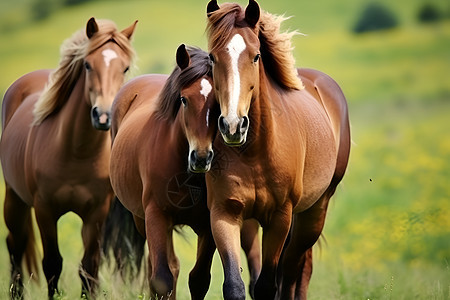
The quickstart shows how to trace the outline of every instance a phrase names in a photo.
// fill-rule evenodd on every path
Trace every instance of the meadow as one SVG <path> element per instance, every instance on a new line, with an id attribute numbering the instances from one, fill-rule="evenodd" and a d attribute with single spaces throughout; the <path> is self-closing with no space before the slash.
<path id="1" fill-rule="evenodd" d="M 294 38 L 297 65 L 321 70 L 330 75 L 340 84 L 349 102 L 353 144 L 347 173 L 330 205 L 323 238 L 314 253 L 314 270 L 309 292 L 309 299 L 450 299 L 450 169 L 450 22 L 448 18 L 432 24 L 420 24 L 416 18 L 418 10 L 426 1 L 432 3 L 445 12 L 450 12 L 449 3 L 444 0 L 380 1 L 393 11 L 400 21 L 398 27 L 389 30 L 355 35 L 350 30 L 366 2 L 361 0 L 278 1 L 260 0 L 260 6 L 267 11 L 292 17 L 285 22 L 284 28 L 305 33 Z M 180 43 L 199 46 L 206 49 L 205 22 L 206 1 L 96 1 L 70 7 L 58 6 L 48 18 L 33 22 L 30 17 L 30 0 L 0 3 L 0 95 L 17 77 L 36 69 L 57 67 L 60 43 L 84 25 L 91 16 L 113 19 L 121 29 L 139 19 L 133 43 L 138 54 L 137 66 L 132 75 L 147 73 L 169 73 L 174 66 L 175 50 Z M 82 252 L 80 233 L 81 221 L 73 214 L 68 214 L 59 221 L 60 242 L 64 263 L 58 299 L 77 299 L 80 287 L 77 271 Z M 148 299 L 145 277 L 136 278 L 132 284 L 124 284 L 111 272 L 112 268 L 104 263 L 101 269 L 100 299 Z M 186 227 L 181 235 L 176 236 L 176 250 L 181 262 L 181 272 L 178 284 L 179 299 L 188 299 L 187 274 L 194 263 L 196 243 L 195 235 Z M 9 287 L 9 257 L 4 241 L 7 234 L 3 219 L 0 223 L 0 299 L 7 299 Z M 221 299 L 222 270 L 220 260 L 216 254 L 213 266 L 211 287 L 206 299 Z M 45 299 L 46 293 L 43 274 L 39 274 L 41 286 L 26 281 L 26 295 L 28 299 Z M 0 184 L 0 200 L 3 204 L 4 186 Z M 244 280 L 248 277 L 244 262 Z"/>

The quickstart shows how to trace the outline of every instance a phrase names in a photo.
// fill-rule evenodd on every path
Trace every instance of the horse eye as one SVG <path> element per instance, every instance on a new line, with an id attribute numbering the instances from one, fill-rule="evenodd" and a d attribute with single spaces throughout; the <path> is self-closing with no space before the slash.
<path id="1" fill-rule="evenodd" d="M 91 65 L 87 62 L 85 62 L 84 67 L 85 65 L 85 69 L 88 71 L 91 71 L 92 69 Z"/>
<path id="2" fill-rule="evenodd" d="M 126 67 L 123 73 L 127 73 L 129 71 L 129 67 Z"/>
<path id="3" fill-rule="evenodd" d="M 187 102 L 185 97 L 180 97 L 180 100 L 185 107 L 187 103 Z"/>
<path id="4" fill-rule="evenodd" d="M 255 63 L 259 61 L 258 60 L 260 59 L 260 54 L 257 54 L 254 58 L 253 62 Z"/>
<path id="5" fill-rule="evenodd" d="M 214 56 L 210 53 L 209 56 L 210 61 L 213 63 L 215 62 Z"/>

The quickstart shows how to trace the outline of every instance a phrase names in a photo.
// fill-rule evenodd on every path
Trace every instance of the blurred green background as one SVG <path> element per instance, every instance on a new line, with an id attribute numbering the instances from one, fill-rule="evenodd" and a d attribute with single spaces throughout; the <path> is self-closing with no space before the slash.
<path id="1" fill-rule="evenodd" d="M 316 247 L 314 269 L 309 294 L 310 299 L 450 299 L 450 4 L 449 0 L 381 0 L 374 2 L 359 0 L 274 1 L 259 0 L 261 7 L 268 12 L 293 16 L 284 23 L 283 29 L 297 30 L 305 34 L 294 37 L 295 55 L 298 66 L 318 69 L 330 75 L 340 84 L 349 102 L 353 145 L 347 173 L 330 205 L 321 247 Z M 0 2 L 0 92 L 2 96 L 9 85 L 20 76 L 35 69 L 56 67 L 59 60 L 59 46 L 78 29 L 83 28 L 90 17 L 113 19 L 121 29 L 139 19 L 133 42 L 138 54 L 136 75 L 147 73 L 169 73 L 173 67 L 176 48 L 181 42 L 206 48 L 206 0 L 143 1 L 9 0 Z M 80 288 L 77 270 L 82 254 L 79 217 L 68 213 L 59 223 L 61 249 L 64 259 L 64 269 L 60 284 L 62 292 L 58 299 L 73 299 L 79 296 Z M 144 278 L 137 278 L 133 284 L 124 284 L 111 273 L 111 268 L 105 265 L 101 269 L 101 299 L 148 299 Z M 185 236 L 176 236 L 176 249 L 182 264 L 178 287 L 179 299 L 188 299 L 187 274 L 194 263 L 196 246 L 195 237 L 190 230 L 184 228 Z M 6 228 L 2 220 L 0 224 L 0 299 L 7 299 L 9 287 L 9 260 L 5 242 Z M 217 254 L 214 261 L 212 284 L 206 299 L 221 298 L 222 270 Z M 394 21 L 391 28 L 355 33 L 362 21 L 382 21 L 386 14 Z M 27 299 L 42 299 L 46 297 L 45 283 L 39 287 L 26 281 Z M 371 15 L 367 10 L 371 3 L 383 7 L 385 15 Z M 4 186 L 0 185 L 1 197 L 3 203 Z M 248 276 L 244 267 L 244 279 Z"/>

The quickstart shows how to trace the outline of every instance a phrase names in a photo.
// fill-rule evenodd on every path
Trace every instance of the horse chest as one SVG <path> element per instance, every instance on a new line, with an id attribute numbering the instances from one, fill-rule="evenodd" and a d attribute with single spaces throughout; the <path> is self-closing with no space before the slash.
<path id="1" fill-rule="evenodd" d="M 35 179 L 36 191 L 39 201 L 46 202 L 50 205 L 61 205 L 74 207 L 75 206 L 79 207 L 87 204 L 92 205 L 94 201 L 102 201 L 111 190 L 107 171 L 98 171 L 94 164 L 90 163 L 84 163 L 68 162 L 64 163 L 60 162 L 53 162 L 52 168 L 45 168 L 45 164 L 41 164 L 36 168 Z"/>
<path id="2" fill-rule="evenodd" d="M 36 207 L 40 207 L 46 209 L 50 209 L 57 214 L 63 214 L 69 211 L 72 211 L 78 214 L 84 214 L 87 212 L 91 212 L 103 206 L 107 198 L 111 195 L 112 191 L 106 182 L 93 181 L 92 183 L 63 181 L 54 178 L 51 180 L 40 181 L 40 182 L 33 194 L 33 205 Z"/>
<path id="3" fill-rule="evenodd" d="M 79 184 L 63 184 L 58 188 L 57 188 L 54 194 L 54 199 L 56 200 L 54 204 L 56 205 L 69 206 L 73 206 L 76 204 L 77 206 L 81 205 L 85 205 L 92 202 L 94 198 L 93 195 L 92 190 L 87 186 Z"/>
<path id="4" fill-rule="evenodd" d="M 292 188 L 291 181 L 292 183 L 291 177 L 287 170 L 280 171 L 273 168 L 259 168 L 253 173 L 254 183 L 254 193 L 255 197 L 254 202 L 254 207 L 253 211 L 257 218 L 264 222 L 270 222 L 270 217 L 273 212 L 282 208 L 290 199 L 289 195 L 290 195 Z"/>

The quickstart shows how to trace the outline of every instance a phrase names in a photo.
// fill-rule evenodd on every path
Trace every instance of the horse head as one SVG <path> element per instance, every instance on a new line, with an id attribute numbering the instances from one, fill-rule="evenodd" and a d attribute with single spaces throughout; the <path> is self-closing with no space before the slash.
<path id="1" fill-rule="evenodd" d="M 217 131 L 218 106 L 214 94 L 212 86 L 213 82 L 209 71 L 207 73 L 187 85 L 181 84 L 180 95 L 180 100 L 182 104 L 180 108 L 182 126 L 189 144 L 188 165 L 189 171 L 197 173 L 208 172 L 210 169 L 214 153 L 212 148 L 212 144 Z M 185 44 L 178 47 L 176 57 L 177 64 L 181 71 L 181 77 L 185 76 L 190 73 L 194 74 L 202 73 L 201 69 L 205 68 L 204 63 L 208 64 L 207 53 L 202 61 L 196 58 L 194 62 L 191 60 L 191 55 L 200 55 L 199 50 L 190 49 L 191 54 L 186 50 Z"/>
<path id="2" fill-rule="evenodd" d="M 94 18 L 91 18 L 88 22 L 86 28 L 86 34 L 90 42 L 93 46 L 84 59 L 85 77 L 87 98 L 91 107 L 91 119 L 93 127 L 100 130 L 109 130 L 111 122 L 110 113 L 112 103 L 115 96 L 125 79 L 125 74 L 128 72 L 132 58 L 129 43 L 134 31 L 137 21 L 127 28 L 119 32 L 102 31 Z"/>
<path id="3" fill-rule="evenodd" d="M 214 87 L 217 99 L 220 105 L 221 114 L 218 120 L 219 129 L 226 144 L 233 146 L 239 146 L 245 143 L 249 127 L 249 119 L 248 114 L 251 102 L 257 95 L 259 90 L 260 46 L 257 27 L 260 15 L 260 7 L 254 0 L 250 0 L 244 12 L 238 5 L 233 6 L 234 14 L 223 15 L 219 13 L 215 14 L 219 7 L 216 0 L 212 0 L 208 5 L 207 10 L 209 21 L 209 39 L 210 59 L 213 65 Z"/>

